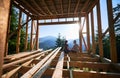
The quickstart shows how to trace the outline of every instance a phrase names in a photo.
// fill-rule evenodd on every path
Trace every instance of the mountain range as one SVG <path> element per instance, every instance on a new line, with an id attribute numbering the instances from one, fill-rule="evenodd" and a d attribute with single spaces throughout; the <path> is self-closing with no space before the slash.
<path id="1" fill-rule="evenodd" d="M 53 48 L 56 46 L 56 42 L 57 38 L 52 36 L 48 36 L 40 38 L 39 39 L 39 43 L 40 47 L 39 48 L 46 50 L 46 49 Z M 73 41 L 76 40 L 78 45 L 79 43 L 79 39 L 73 39 L 75 40 L 71 39 L 69 40 L 68 41 L 69 48 L 72 48 L 73 44 Z M 83 50 L 85 50 L 85 48 L 86 47 L 82 46 Z"/>

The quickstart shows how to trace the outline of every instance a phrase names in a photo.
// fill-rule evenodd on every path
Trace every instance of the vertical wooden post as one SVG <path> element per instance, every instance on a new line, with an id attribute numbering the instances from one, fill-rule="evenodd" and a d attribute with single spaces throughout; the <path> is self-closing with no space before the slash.
<path id="1" fill-rule="evenodd" d="M 31 23 L 31 32 L 30 45 L 30 50 L 33 50 L 33 24 L 34 20 L 32 20 Z"/>
<path id="2" fill-rule="evenodd" d="M 94 29 L 94 18 L 93 14 L 94 16 L 93 11 L 92 9 L 91 14 L 91 26 L 92 38 L 92 51 L 95 55 L 95 42 Z"/>
<path id="3" fill-rule="evenodd" d="M 10 28 L 11 16 L 11 11 L 12 5 L 12 1 L 9 2 L 11 2 L 10 5 L 9 15 L 8 20 L 8 22 L 7 33 L 6 38 L 5 49 L 4 56 L 7 56 L 8 52 L 8 46 L 9 36 Z"/>
<path id="4" fill-rule="evenodd" d="M 81 24 L 82 26 L 81 21 L 81 17 L 79 17 L 79 37 L 80 49 L 80 53 L 82 53 L 82 27 Z"/>
<path id="5" fill-rule="evenodd" d="M 25 45 L 24 50 L 26 51 L 27 50 L 28 42 L 28 22 L 29 16 L 27 16 L 26 21 L 26 32 L 25 41 Z"/>
<path id="6" fill-rule="evenodd" d="M 102 37 L 102 31 L 101 18 L 100 5 L 100 1 L 98 1 L 96 8 L 97 6 L 97 16 L 98 28 L 98 39 L 99 45 L 98 43 L 99 47 L 99 53 L 102 58 L 103 56 L 103 50 Z"/>
<path id="7" fill-rule="evenodd" d="M 23 11 L 19 10 L 19 18 L 18 27 L 17 36 L 16 49 L 16 53 L 19 53 L 20 47 L 19 49 L 20 45 L 20 40 L 21 28 L 22 16 L 22 12 Z"/>
<path id="8" fill-rule="evenodd" d="M 5 49 L 6 35 L 7 35 L 6 31 L 7 33 L 8 20 L 9 16 L 10 4 L 10 0 L 0 0 L 0 78 L 2 75 L 2 70 L 3 60 Z"/>
<path id="9" fill-rule="evenodd" d="M 86 26 L 87 38 L 87 42 L 88 48 L 88 52 L 90 52 L 90 37 L 89 24 L 89 17 L 87 13 L 86 18 Z"/>
<path id="10" fill-rule="evenodd" d="M 37 19 L 37 25 L 36 38 L 36 50 L 39 49 L 39 23 Z"/>
<path id="11" fill-rule="evenodd" d="M 117 62 L 117 56 L 116 45 L 116 41 L 114 29 L 113 17 L 112 6 L 112 0 L 107 0 L 107 4 L 108 16 L 108 23 L 109 27 L 110 41 L 110 51 L 111 61 L 115 63 Z"/>

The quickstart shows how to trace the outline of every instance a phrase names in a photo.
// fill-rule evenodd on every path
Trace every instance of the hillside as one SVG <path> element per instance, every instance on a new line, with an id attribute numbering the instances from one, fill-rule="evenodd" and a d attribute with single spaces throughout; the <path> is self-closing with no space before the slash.
<path id="1" fill-rule="evenodd" d="M 58 38 L 51 36 L 47 36 L 45 37 L 39 38 L 39 42 L 40 48 L 44 49 L 45 50 L 50 48 L 54 48 L 56 44 L 56 39 Z M 72 48 L 73 44 L 73 39 L 72 39 L 68 40 L 69 49 L 70 48 Z M 79 39 L 74 39 L 78 42 L 76 43 L 79 44 Z M 85 49 L 84 44 L 82 47 L 84 51 Z"/>

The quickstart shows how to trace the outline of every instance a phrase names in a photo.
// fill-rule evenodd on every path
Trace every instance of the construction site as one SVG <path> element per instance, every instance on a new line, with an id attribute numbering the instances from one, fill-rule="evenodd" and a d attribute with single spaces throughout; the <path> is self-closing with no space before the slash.
<path id="1" fill-rule="evenodd" d="M 114 27 L 115 22 L 119 19 L 120 15 L 119 11 L 118 15 L 114 18 L 113 19 L 112 0 L 103 0 L 107 2 L 106 3 L 108 16 L 108 28 L 103 33 L 102 30 L 101 17 L 100 0 L 0 0 L 0 78 L 120 78 L 120 64 L 118 61 L 116 46 L 116 41 Z M 39 31 L 40 33 L 39 27 L 42 25 L 66 24 L 72 24 L 74 23 L 78 23 L 80 28 L 79 31 L 79 44 L 80 46 L 85 45 L 86 50 L 84 53 L 82 47 L 80 47 L 80 52 L 76 52 L 76 53 L 71 52 L 67 54 L 63 51 L 62 52 L 62 47 L 58 47 L 54 49 L 52 49 L 44 50 L 39 48 Z M 11 10 L 13 4 L 18 10 L 19 14 L 18 22 L 18 26 L 14 32 L 10 33 L 9 34 L 10 28 L 10 24 L 11 16 L 10 14 Z M 104 57 L 103 48 L 103 39 L 107 33 L 109 33 L 110 47 L 110 59 L 108 59 Z M 8 47 L 8 43 L 9 39 L 15 34 L 17 34 L 17 36 L 16 49 L 15 54 L 9 54 Z M 21 30 L 24 26 L 26 30 L 25 38 L 24 51 L 20 53 L 20 38 Z M 95 36 L 94 27 L 95 29 L 94 23 L 97 22 L 98 38 L 98 42 L 95 41 Z M 29 24 L 31 28 L 30 41 L 28 41 L 28 26 Z M 26 21 L 23 23 L 22 13 L 26 14 Z M 98 55 L 96 52 L 96 45 L 98 45 L 99 51 Z M 87 38 L 87 41 L 84 40 L 83 34 L 86 34 Z M 90 34 L 91 32 L 92 41 L 92 45 L 90 42 Z M 95 13 L 94 15 L 93 8 L 96 7 L 96 14 Z M 86 32 L 83 32 L 83 27 L 86 26 Z M 28 50 L 28 42 L 30 42 L 30 50 Z M 94 21 L 95 14 L 98 20 Z M 68 17 L 74 20 L 67 21 Z M 83 22 L 81 22 L 81 18 L 85 18 Z M 60 19 L 65 19 L 64 21 L 60 21 Z M 40 22 L 40 20 L 44 20 L 44 22 Z M 73 19 L 78 18 L 78 21 Z M 49 22 L 45 21 L 47 20 L 51 20 Z M 57 20 L 58 21 L 53 21 L 53 19 Z M 31 22 L 31 24 L 27 23 Z"/>

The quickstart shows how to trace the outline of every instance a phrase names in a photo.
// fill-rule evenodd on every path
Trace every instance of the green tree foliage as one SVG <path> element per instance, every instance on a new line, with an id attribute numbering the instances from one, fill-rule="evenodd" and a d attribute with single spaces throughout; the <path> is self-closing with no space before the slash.
<path id="1" fill-rule="evenodd" d="M 59 32 L 58 37 L 56 41 L 56 46 L 54 47 L 62 47 L 63 48 L 65 40 L 65 38 L 63 36 L 61 39 L 61 34 Z"/>
<path id="2" fill-rule="evenodd" d="M 114 26 L 115 28 L 116 40 L 117 52 L 118 58 L 118 62 L 120 62 L 120 18 L 118 18 L 115 22 Z M 103 39 L 103 47 L 104 53 L 104 57 L 109 58 L 110 58 L 110 46 L 109 35 L 106 35 Z M 117 6 L 113 8 L 113 12 L 114 18 L 119 15 L 120 17 L 120 4 L 117 5 Z M 96 49 L 96 53 L 99 54 L 99 49 L 97 45 Z M 97 31 L 96 37 L 96 41 L 98 41 L 98 33 Z"/>
<path id="3" fill-rule="evenodd" d="M 11 16 L 10 25 L 10 33 L 15 32 L 15 31 L 18 27 L 18 16 L 19 18 L 18 13 L 18 9 L 17 9 L 13 6 L 12 5 L 11 11 L 10 18 Z M 8 54 L 14 54 L 16 51 L 16 42 L 17 34 L 14 35 L 9 39 L 8 44 Z M 21 30 L 21 34 L 20 39 L 21 37 L 20 42 L 20 51 L 23 51 L 24 47 L 23 49 L 24 45 L 25 34 L 25 30 L 23 27 Z"/>
<path id="4" fill-rule="evenodd" d="M 115 29 L 116 39 L 117 51 L 117 56 L 118 54 L 117 58 L 118 56 L 118 62 L 120 62 L 120 18 L 118 18 L 115 22 L 114 27 L 115 25 Z M 120 4 L 117 4 L 117 6 L 113 8 L 113 12 L 114 18 L 118 16 L 119 15 L 120 17 Z"/>

